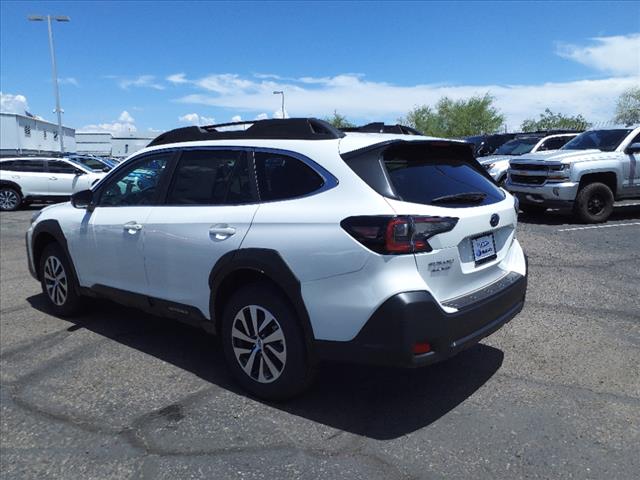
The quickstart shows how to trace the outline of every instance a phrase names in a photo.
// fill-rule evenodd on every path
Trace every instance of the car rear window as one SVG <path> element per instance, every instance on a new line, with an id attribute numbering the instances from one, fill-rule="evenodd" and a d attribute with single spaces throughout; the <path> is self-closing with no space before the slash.
<path id="1" fill-rule="evenodd" d="M 348 165 L 366 182 L 380 194 L 408 202 L 458 208 L 490 204 L 498 202 L 505 198 L 504 194 L 483 170 L 474 158 L 468 144 L 444 142 L 406 142 L 399 144 L 382 147 L 358 154 L 342 155 Z"/>

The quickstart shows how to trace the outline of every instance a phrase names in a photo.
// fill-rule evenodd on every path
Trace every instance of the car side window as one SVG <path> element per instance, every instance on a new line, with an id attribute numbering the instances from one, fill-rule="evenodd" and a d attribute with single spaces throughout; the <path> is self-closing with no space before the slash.
<path id="1" fill-rule="evenodd" d="M 16 160 L 12 170 L 16 171 L 27 172 L 32 172 L 36 173 L 45 171 L 44 166 L 44 160 Z"/>
<path id="2" fill-rule="evenodd" d="M 15 170 L 14 163 L 15 165 L 15 161 L 3 161 L 5 162 L 0 162 L 0 170 L 8 171 L 12 171 Z"/>
<path id="3" fill-rule="evenodd" d="M 539 147 L 538 151 L 553 150 L 559 149 L 561 147 L 571 139 L 571 137 L 557 137 L 548 139 Z"/>
<path id="4" fill-rule="evenodd" d="M 247 156 L 244 151 L 224 150 L 208 150 L 190 150 L 183 152 L 173 176 L 173 180 L 167 198 L 167 205 L 217 205 L 251 203 L 257 200 L 251 180 Z"/>
<path id="5" fill-rule="evenodd" d="M 52 173 L 70 174 L 83 173 L 80 169 L 66 162 L 58 160 L 52 160 L 48 162 L 48 171 Z"/>
<path id="6" fill-rule="evenodd" d="M 323 186 L 324 180 L 320 175 L 302 161 L 285 155 L 262 152 L 256 152 L 255 157 L 259 196 L 262 201 L 270 201 L 288 199 L 306 195 L 318 190 Z"/>
<path id="7" fill-rule="evenodd" d="M 140 161 L 135 161 L 130 167 L 118 172 L 116 176 L 108 181 L 100 195 L 98 206 L 131 206 L 150 205 L 155 202 L 159 183 L 162 175 L 172 154 L 166 153 L 146 157 Z"/>

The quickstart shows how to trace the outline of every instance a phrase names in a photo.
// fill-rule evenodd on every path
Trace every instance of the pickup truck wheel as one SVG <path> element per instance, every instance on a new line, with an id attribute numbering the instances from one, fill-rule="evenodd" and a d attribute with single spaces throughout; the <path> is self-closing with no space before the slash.
<path id="1" fill-rule="evenodd" d="M 602 183 L 592 183 L 583 187 L 578 193 L 574 206 L 574 213 L 582 222 L 589 223 L 597 223 L 606 221 L 613 211 L 614 196 L 610 188 L 606 185 Z"/>
<path id="2" fill-rule="evenodd" d="M 545 212 L 547 208 L 545 206 L 530 204 L 526 204 L 520 203 L 519 207 L 525 214 L 530 215 L 541 215 Z"/>
<path id="3" fill-rule="evenodd" d="M 254 283 L 241 288 L 229 300 L 224 310 L 222 321 L 222 342 L 226 360 L 233 375 L 242 387 L 257 397 L 269 400 L 283 400 L 298 394 L 307 387 L 313 376 L 306 349 L 302 330 L 293 309 L 279 291 L 268 284 Z"/>
<path id="4" fill-rule="evenodd" d="M 22 203 L 22 198 L 19 192 L 13 188 L 6 186 L 2 186 L 0 189 L 0 211 L 14 211 L 19 209 Z"/>
<path id="5" fill-rule="evenodd" d="M 50 243 L 45 247 L 40 259 L 39 271 L 42 290 L 48 302 L 51 309 L 56 315 L 64 317 L 74 316 L 82 311 L 83 303 L 83 299 L 77 292 L 77 283 L 70 262 L 62 248 L 56 243 Z"/>

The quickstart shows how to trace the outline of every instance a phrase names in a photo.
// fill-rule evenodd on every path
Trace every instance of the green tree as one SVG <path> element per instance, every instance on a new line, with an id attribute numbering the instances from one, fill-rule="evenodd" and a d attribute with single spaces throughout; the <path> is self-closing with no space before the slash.
<path id="1" fill-rule="evenodd" d="M 554 113 L 548 108 L 540 115 L 538 120 L 532 119 L 524 120 L 521 126 L 522 132 L 530 132 L 542 130 L 564 129 L 586 130 L 591 124 L 581 115 L 569 116 L 558 113 Z"/>
<path id="2" fill-rule="evenodd" d="M 428 135 L 449 138 L 458 138 L 483 133 L 495 133 L 504 122 L 504 117 L 494 105 L 494 97 L 487 93 L 482 96 L 474 96 L 465 100 L 453 100 L 447 97 L 442 97 L 433 108 L 427 105 L 418 106 L 409 112 L 405 118 L 399 119 L 400 123 L 408 125 Z"/>
<path id="3" fill-rule="evenodd" d="M 344 115 L 340 115 L 335 109 L 333 115 L 324 119 L 326 121 L 332 125 L 337 128 L 351 128 L 357 126 L 350 122 Z"/>
<path id="4" fill-rule="evenodd" d="M 640 87 L 631 87 L 620 95 L 617 101 L 616 109 L 615 122 L 623 124 L 633 124 L 640 123 Z"/>

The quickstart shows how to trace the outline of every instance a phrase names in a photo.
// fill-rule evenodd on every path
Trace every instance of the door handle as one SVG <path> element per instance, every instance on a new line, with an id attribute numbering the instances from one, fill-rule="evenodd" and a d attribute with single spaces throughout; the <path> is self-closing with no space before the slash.
<path id="1" fill-rule="evenodd" d="M 49 180 L 57 180 L 57 177 L 49 177 Z"/>
<path id="2" fill-rule="evenodd" d="M 124 230 L 131 234 L 134 234 L 141 230 L 142 230 L 143 226 L 135 221 L 131 221 L 124 224 L 123 227 Z"/>
<path id="3" fill-rule="evenodd" d="M 209 230 L 209 234 L 213 236 L 218 240 L 222 240 L 228 238 L 236 233 L 236 229 L 226 224 L 217 224 L 212 226 Z"/>

